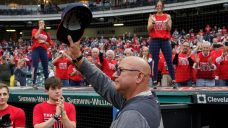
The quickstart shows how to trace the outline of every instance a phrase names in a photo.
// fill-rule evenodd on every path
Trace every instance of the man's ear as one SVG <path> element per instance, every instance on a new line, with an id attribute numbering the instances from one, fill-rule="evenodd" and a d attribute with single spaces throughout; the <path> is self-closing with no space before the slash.
<path id="1" fill-rule="evenodd" d="M 140 72 L 137 76 L 136 83 L 141 83 L 142 79 L 143 81 L 144 75 L 144 74 Z"/>

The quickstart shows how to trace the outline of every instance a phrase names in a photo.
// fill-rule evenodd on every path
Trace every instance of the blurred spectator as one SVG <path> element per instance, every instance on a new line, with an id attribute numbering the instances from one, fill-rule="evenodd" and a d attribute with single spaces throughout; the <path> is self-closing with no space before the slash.
<path id="1" fill-rule="evenodd" d="M 210 50 L 210 46 L 211 46 L 209 42 L 207 42 L 202 44 L 202 52 L 197 55 L 196 54 L 195 62 L 193 66 L 193 68 L 197 71 L 196 78 L 196 86 L 215 86 L 215 76 L 214 72 L 216 69 L 216 65 L 214 63 L 216 62 L 213 62 L 212 57 Z"/>
<path id="2" fill-rule="evenodd" d="M 143 46 L 141 50 L 140 57 L 142 57 L 147 63 L 148 61 L 149 66 L 150 64 L 151 74 L 150 85 L 152 85 L 152 81 L 153 71 L 153 67 L 154 63 L 151 56 L 149 52 L 149 47 L 145 46 Z"/>
<path id="3" fill-rule="evenodd" d="M 126 57 L 129 56 L 133 56 L 134 55 L 132 49 L 130 48 L 128 48 L 124 50 L 124 54 Z"/>
<path id="4" fill-rule="evenodd" d="M 97 67 L 101 69 L 102 66 L 99 58 L 99 53 L 100 55 L 99 49 L 95 47 L 96 48 L 92 48 L 91 52 L 92 58 L 92 63 L 96 65 Z"/>
<path id="5" fill-rule="evenodd" d="M 225 26 L 223 26 L 222 29 L 222 34 L 227 34 L 227 30 Z"/>
<path id="6" fill-rule="evenodd" d="M 24 59 L 20 59 L 17 64 L 15 71 L 14 71 L 16 83 L 17 86 L 26 86 L 26 77 L 28 73 L 27 72 L 27 68 L 26 70 L 25 64 L 26 64 Z"/>
<path id="7" fill-rule="evenodd" d="M 80 72 L 76 69 L 74 64 L 70 64 L 68 67 L 69 82 L 69 85 L 72 86 L 82 86 L 84 82 L 84 80 L 82 79 L 84 79 Z"/>
<path id="8" fill-rule="evenodd" d="M 69 79 L 68 70 L 69 64 L 70 66 L 72 62 L 71 61 L 68 56 L 64 51 L 60 51 L 59 54 L 60 55 L 56 57 L 52 62 L 52 63 L 55 67 L 55 77 L 56 77 L 60 78 L 63 84 L 63 86 L 69 86 Z"/>
<path id="9" fill-rule="evenodd" d="M 223 44 L 220 42 L 215 42 L 217 43 L 213 43 L 212 46 L 211 53 L 213 62 L 215 62 L 217 57 L 218 57 L 222 54 L 223 48 Z M 219 85 L 219 81 L 220 71 L 221 73 L 220 69 L 220 65 L 217 63 L 215 63 L 216 67 L 217 67 L 215 71 L 215 85 Z"/>
<path id="10" fill-rule="evenodd" d="M 191 86 L 192 84 L 192 67 L 194 63 L 193 59 L 192 58 L 190 46 L 189 42 L 185 41 L 181 46 L 181 50 L 180 47 L 176 48 L 175 51 L 176 53 L 174 58 L 173 63 L 176 67 L 176 78 L 177 86 Z"/>
<path id="11" fill-rule="evenodd" d="M 211 37 L 210 32 L 211 34 L 211 28 L 209 24 L 207 24 L 205 28 L 205 33 L 204 37 L 205 41 L 207 41 L 211 42 Z"/>
<path id="12" fill-rule="evenodd" d="M 220 71 L 219 74 L 220 72 L 219 77 L 219 85 L 222 86 L 228 86 L 228 70 L 227 72 L 228 68 L 228 42 L 225 42 L 225 45 L 223 50 L 221 54 L 216 58 L 216 62 L 219 66 Z"/>
<path id="13" fill-rule="evenodd" d="M 14 59 L 12 58 L 8 58 L 4 56 L 3 55 L 1 59 L 0 70 L 0 82 L 4 83 L 9 86 L 10 80 L 11 75 L 13 75 L 13 71 L 15 66 Z"/>
<path id="14" fill-rule="evenodd" d="M 102 51 L 100 55 L 100 61 L 102 65 L 102 71 L 113 80 L 115 80 L 115 77 L 114 79 L 113 75 L 116 70 L 117 61 L 115 59 L 115 54 L 113 50 L 107 50 L 104 58 Z"/>

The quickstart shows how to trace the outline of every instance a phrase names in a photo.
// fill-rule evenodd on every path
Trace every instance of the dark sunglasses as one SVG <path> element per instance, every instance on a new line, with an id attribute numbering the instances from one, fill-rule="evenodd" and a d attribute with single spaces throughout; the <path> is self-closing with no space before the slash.
<path id="1" fill-rule="evenodd" d="M 136 71 L 140 72 L 142 71 L 132 69 L 128 69 L 118 68 L 116 69 L 116 73 L 119 77 L 123 71 Z"/>

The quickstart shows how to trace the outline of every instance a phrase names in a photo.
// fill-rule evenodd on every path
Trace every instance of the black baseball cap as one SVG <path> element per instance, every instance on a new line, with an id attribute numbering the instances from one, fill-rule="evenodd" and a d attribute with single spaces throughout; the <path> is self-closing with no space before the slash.
<path id="1" fill-rule="evenodd" d="M 61 21 L 58 27 L 56 36 L 59 41 L 65 43 L 65 44 L 69 44 L 67 37 L 70 34 L 74 42 L 78 41 L 82 36 L 86 27 L 88 27 L 91 22 L 92 18 L 92 13 L 90 9 L 89 9 L 87 5 L 80 3 L 75 3 L 77 4 L 72 4 L 68 6 L 64 9 L 62 14 L 61 17 Z"/>

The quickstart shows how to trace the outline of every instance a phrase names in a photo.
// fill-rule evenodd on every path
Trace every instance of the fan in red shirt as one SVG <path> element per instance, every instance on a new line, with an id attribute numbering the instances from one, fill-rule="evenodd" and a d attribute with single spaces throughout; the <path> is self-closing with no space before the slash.
<path id="1" fill-rule="evenodd" d="M 103 54 L 100 54 L 100 59 L 102 66 L 102 71 L 113 80 L 115 80 L 115 77 L 114 79 L 113 75 L 116 70 L 116 66 L 117 62 L 115 59 L 115 54 L 113 50 L 107 50 L 106 53 L 106 57 L 103 57 Z"/>
<path id="2" fill-rule="evenodd" d="M 212 56 L 212 60 L 217 63 L 215 63 L 215 64 L 217 68 L 216 67 L 215 74 L 215 85 L 219 85 L 219 81 L 220 71 L 220 65 L 216 62 L 216 58 L 220 56 L 221 56 L 221 55 L 223 51 L 223 44 L 219 42 L 216 42 L 212 44 L 211 54 Z"/>
<path id="3" fill-rule="evenodd" d="M 227 30 L 225 26 L 223 26 L 221 31 L 223 35 L 224 34 L 227 34 Z"/>
<path id="4" fill-rule="evenodd" d="M 177 48 L 176 51 L 176 53 L 174 59 L 173 64 L 176 65 L 176 78 L 177 86 L 191 86 L 192 84 L 192 67 L 194 63 L 193 59 L 191 58 L 191 54 L 190 43 L 186 41 L 181 45 L 181 49 Z"/>
<path id="5" fill-rule="evenodd" d="M 69 86 L 82 86 L 83 84 L 83 77 L 80 72 L 76 69 L 74 64 L 70 64 L 72 65 L 69 65 L 68 70 L 69 82 Z"/>
<path id="6" fill-rule="evenodd" d="M 64 101 L 64 99 L 62 95 L 63 94 L 62 89 L 62 83 L 60 79 L 55 77 L 49 77 L 45 82 L 45 91 L 47 92 L 48 96 L 48 100 L 43 102 L 36 105 L 35 106 L 33 110 L 33 124 L 34 128 L 76 128 L 76 113 L 75 106 L 72 104 Z"/>
<path id="7" fill-rule="evenodd" d="M 61 79 L 63 83 L 64 86 L 69 86 L 69 81 L 68 68 L 71 63 L 72 63 L 70 58 L 68 56 L 64 51 L 60 51 L 59 54 L 60 55 L 56 57 L 52 62 L 55 67 L 55 76 Z"/>
<path id="8" fill-rule="evenodd" d="M 97 67 L 101 69 L 102 67 L 99 57 L 100 52 L 98 48 L 94 47 L 96 48 L 94 48 L 91 50 L 91 54 L 93 59 L 92 58 L 92 63 L 96 65 Z"/>
<path id="9" fill-rule="evenodd" d="M 25 128 L 26 124 L 25 123 L 26 121 L 25 112 L 20 108 L 10 105 L 7 103 L 9 98 L 9 90 L 7 85 L 0 83 L 0 115 L 2 119 L 3 115 L 5 118 L 8 117 L 7 113 L 8 115 L 9 113 L 9 118 L 6 120 L 10 122 L 6 123 L 8 122 L 2 122 L 2 124 L 0 124 L 0 127 L 3 128 L 9 127 L 12 128 Z M 2 126 L 4 124 L 7 126 Z"/>
<path id="10" fill-rule="evenodd" d="M 32 31 L 32 42 L 33 40 L 32 47 L 32 57 L 33 73 L 33 85 L 36 89 L 36 82 L 37 70 L 39 62 L 40 61 L 41 61 L 43 69 L 43 71 L 45 79 L 49 78 L 48 77 L 48 59 L 47 48 L 50 46 L 54 46 L 54 42 L 51 39 L 50 34 L 46 32 L 45 28 L 45 24 L 43 20 L 40 20 L 38 23 L 38 28 L 34 28 Z"/>
<path id="11" fill-rule="evenodd" d="M 208 23 L 205 28 L 205 33 L 210 33 L 211 29 L 210 25 Z"/>
<path id="12" fill-rule="evenodd" d="M 160 52 L 159 68 L 159 69 L 161 72 L 161 86 L 170 86 L 172 83 L 172 79 L 169 74 L 167 65 L 163 54 Z M 172 59 L 174 59 L 174 54 L 172 54 Z"/>
<path id="13" fill-rule="evenodd" d="M 160 0 L 158 0 L 155 7 L 157 11 L 156 14 L 150 14 L 148 21 L 147 27 L 149 35 L 151 38 L 149 42 L 149 50 L 152 55 L 153 61 L 154 59 L 154 63 L 153 74 L 154 72 L 153 79 L 153 85 L 156 87 L 158 83 L 158 68 L 159 56 L 160 48 L 165 58 L 168 68 L 169 73 L 172 79 L 171 87 L 172 85 L 175 89 L 176 87 L 175 80 L 175 76 L 174 69 L 172 61 L 172 50 L 170 42 L 170 33 L 172 26 L 172 22 L 171 17 L 169 14 L 163 13 L 164 5 L 164 3 Z"/>
<path id="14" fill-rule="evenodd" d="M 225 42 L 225 45 L 223 50 L 220 55 L 216 58 L 216 62 L 219 66 L 220 71 L 219 74 L 220 72 L 219 77 L 219 85 L 222 86 L 228 86 L 228 71 L 227 73 L 228 67 L 228 42 Z"/>
<path id="15" fill-rule="evenodd" d="M 196 77 L 196 86 L 215 86 L 215 76 L 214 71 L 216 70 L 216 66 L 213 61 L 212 56 L 210 52 L 210 47 L 211 47 L 209 42 L 206 42 L 202 44 L 202 52 L 198 53 L 195 58 L 195 62 L 193 66 L 194 69 L 197 70 Z"/>

